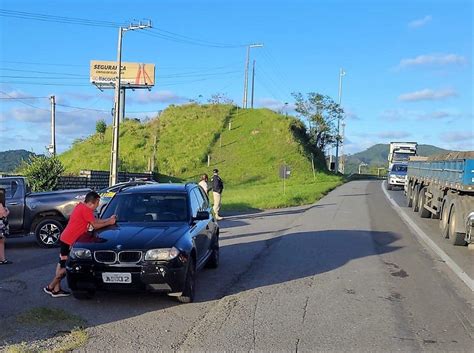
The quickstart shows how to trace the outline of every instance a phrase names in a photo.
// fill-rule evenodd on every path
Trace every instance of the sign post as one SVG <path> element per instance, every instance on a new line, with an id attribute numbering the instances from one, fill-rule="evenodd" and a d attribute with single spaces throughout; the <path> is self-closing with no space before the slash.
<path id="1" fill-rule="evenodd" d="M 290 177 L 291 173 L 291 169 L 286 163 L 282 163 L 284 164 L 280 166 L 279 171 L 279 176 L 282 180 L 283 178 L 283 194 L 286 194 L 286 179 L 288 179 Z"/>

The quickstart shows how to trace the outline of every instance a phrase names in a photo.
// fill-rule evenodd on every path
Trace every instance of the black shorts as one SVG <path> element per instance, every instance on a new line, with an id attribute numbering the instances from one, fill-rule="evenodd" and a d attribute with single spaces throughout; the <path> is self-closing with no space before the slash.
<path id="1" fill-rule="evenodd" d="M 60 256 L 69 256 L 71 246 L 61 241 L 59 241 L 60 249 Z"/>

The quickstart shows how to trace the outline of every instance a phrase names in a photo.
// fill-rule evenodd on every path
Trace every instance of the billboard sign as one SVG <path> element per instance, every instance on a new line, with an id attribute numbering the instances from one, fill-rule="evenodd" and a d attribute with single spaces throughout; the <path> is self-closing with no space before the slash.
<path id="1" fill-rule="evenodd" d="M 152 87 L 155 83 L 155 65 L 153 64 L 121 62 L 121 85 L 125 87 L 139 88 Z M 117 63 L 113 61 L 98 61 L 94 60 L 90 62 L 90 82 L 98 86 L 114 86 L 117 79 Z"/>

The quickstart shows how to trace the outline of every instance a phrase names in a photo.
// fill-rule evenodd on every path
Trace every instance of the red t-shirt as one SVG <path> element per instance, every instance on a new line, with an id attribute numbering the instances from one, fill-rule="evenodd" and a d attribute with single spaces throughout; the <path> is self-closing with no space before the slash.
<path id="1" fill-rule="evenodd" d="M 93 210 L 88 207 L 83 203 L 79 203 L 74 209 L 71 215 L 68 223 L 66 227 L 60 236 L 60 240 L 65 243 L 69 245 L 73 245 L 80 236 L 88 230 L 88 225 L 94 221 L 94 215 Z"/>

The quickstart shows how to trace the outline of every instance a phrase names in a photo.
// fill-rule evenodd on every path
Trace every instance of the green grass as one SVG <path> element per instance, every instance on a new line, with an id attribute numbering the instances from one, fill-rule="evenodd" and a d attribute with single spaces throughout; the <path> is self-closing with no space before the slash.
<path id="1" fill-rule="evenodd" d="M 36 307 L 20 314 L 16 318 L 17 322 L 21 324 L 32 325 L 39 325 L 53 323 L 51 324 L 61 323 L 65 323 L 73 325 L 83 325 L 85 321 L 78 316 L 69 313 L 61 309 L 52 308 L 44 307 Z"/>
<path id="2" fill-rule="evenodd" d="M 86 323 L 83 319 L 76 315 L 71 314 L 61 309 L 42 307 L 36 307 L 19 314 L 16 318 L 16 324 L 23 330 L 34 330 L 39 327 L 46 328 L 53 332 L 62 331 L 68 331 L 65 335 L 58 337 L 50 338 L 54 340 L 54 344 L 52 348 L 47 343 L 48 340 L 42 340 L 29 344 L 25 342 L 17 344 L 6 346 L 5 352 L 16 353 L 42 352 L 46 351 L 51 352 L 68 352 L 83 346 L 87 341 L 89 337 L 87 332 L 82 326 Z M 45 345 L 49 349 L 43 349 Z"/>
<path id="3" fill-rule="evenodd" d="M 5 351 L 8 353 L 27 353 L 46 352 L 61 353 L 70 352 L 83 346 L 86 344 L 89 338 L 89 334 L 85 330 L 81 328 L 77 328 L 62 336 L 60 340 L 52 347 L 48 347 L 48 349 L 41 348 L 43 341 L 42 341 L 34 346 L 30 345 L 25 342 L 17 344 L 6 346 Z"/>
<path id="4" fill-rule="evenodd" d="M 122 162 L 122 170 L 134 172 L 146 171 L 153 146 L 154 135 L 158 136 L 156 165 L 162 182 L 198 181 L 202 173 L 212 174 L 212 169 L 218 168 L 225 184 L 224 201 L 224 209 L 276 208 L 313 202 L 325 192 L 342 182 L 341 178 L 327 173 L 321 154 L 309 145 L 306 139 L 303 125 L 297 119 L 281 115 L 267 109 L 253 109 L 241 110 L 229 105 L 203 105 L 192 104 L 180 106 L 170 106 L 157 118 L 145 123 L 126 121 L 121 128 L 120 154 Z M 98 135 L 94 135 L 82 142 L 75 144 L 71 149 L 60 156 L 68 172 L 76 173 L 81 169 L 93 169 L 108 170 L 110 156 L 111 132 L 110 126 L 103 140 Z M 292 169 L 286 194 L 282 196 L 282 181 L 279 177 L 279 169 L 284 163 Z M 313 176 L 311 157 L 312 152 L 315 157 L 315 175 Z M 211 157 L 210 166 L 207 165 L 207 155 Z"/>

